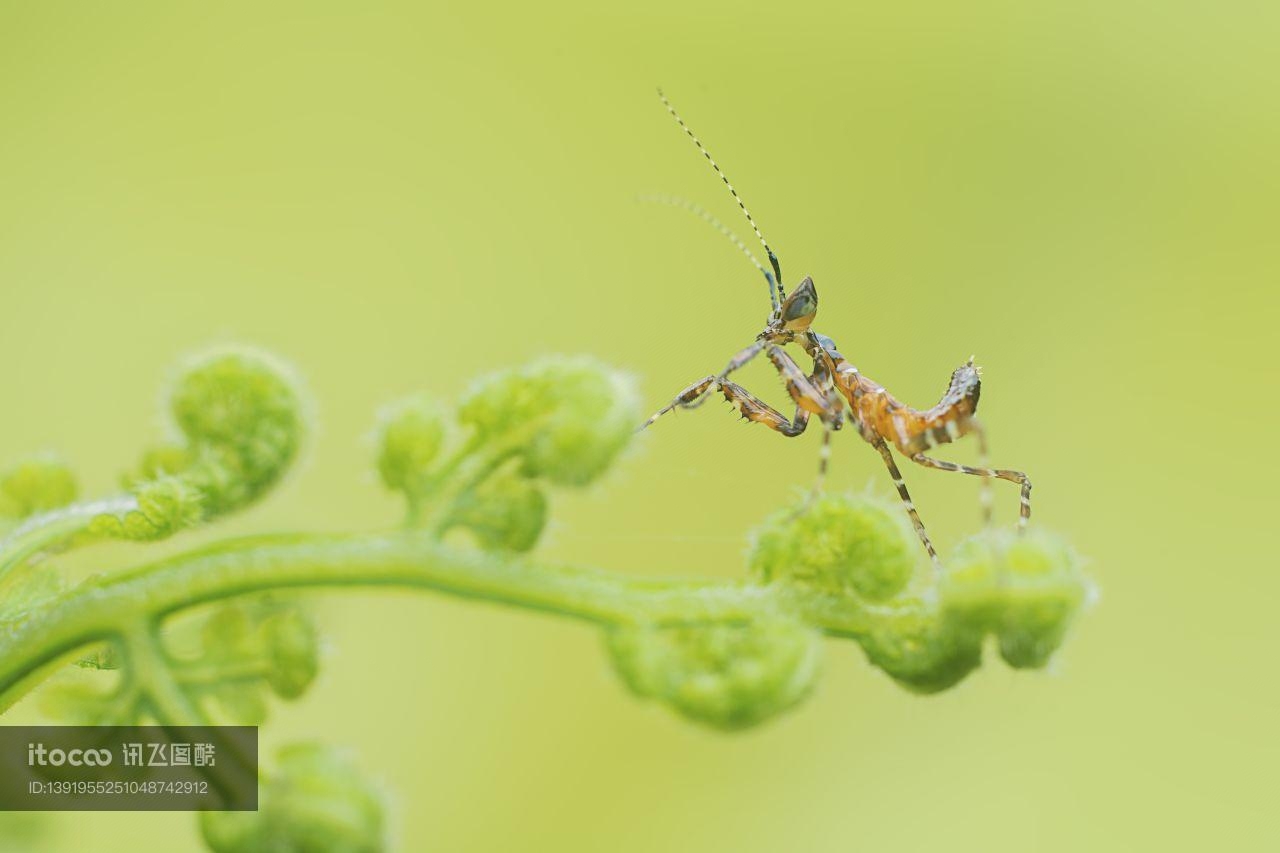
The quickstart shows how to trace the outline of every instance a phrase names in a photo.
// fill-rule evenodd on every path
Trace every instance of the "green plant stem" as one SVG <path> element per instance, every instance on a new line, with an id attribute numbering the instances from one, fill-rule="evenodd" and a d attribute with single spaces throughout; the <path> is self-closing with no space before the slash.
<path id="1" fill-rule="evenodd" d="M 265 678 L 270 670 L 268 663 L 262 660 L 252 659 L 229 664 L 212 664 L 180 662 L 178 670 L 175 674 L 180 684 L 192 690 L 199 690 L 232 682 L 249 682 Z"/>
<path id="2" fill-rule="evenodd" d="M 39 553 L 55 548 L 78 535 L 86 532 L 94 518 L 105 513 L 118 514 L 137 509 L 137 500 L 131 496 L 126 495 L 96 501 L 77 503 L 60 509 L 34 516 L 16 528 L 0 542 L 0 579 Z"/>
<path id="3" fill-rule="evenodd" d="M 441 494 L 450 481 L 455 480 L 458 469 L 466 465 L 483 445 L 478 436 L 472 436 L 469 440 L 459 447 L 422 482 L 416 488 L 407 490 L 408 508 L 405 526 L 410 529 L 426 526 L 422 522 L 423 514 L 428 508 L 441 502 Z"/>
<path id="4" fill-rule="evenodd" d="M 160 726 L 192 725 L 210 726 L 210 721 L 199 705 L 172 676 L 172 662 L 159 641 L 156 622 L 143 622 L 129 627 L 122 635 L 123 652 L 141 703 Z M 244 754 L 237 743 L 220 736 L 218 729 L 209 729 L 203 735 L 215 744 L 220 761 L 201 771 L 226 800 L 232 798 L 234 770 L 229 770 L 227 761 L 239 764 L 243 772 L 253 772 L 256 762 L 252 756 Z"/>
<path id="5" fill-rule="evenodd" d="M 514 456 L 516 451 L 506 446 L 495 446 L 483 450 L 469 449 L 459 462 L 452 461 L 445 467 L 446 475 L 439 476 L 434 482 L 433 490 L 415 499 L 411 508 L 409 527 L 430 531 L 438 539 L 446 532 L 460 497 L 475 490 Z"/>
<path id="6" fill-rule="evenodd" d="M 129 664 L 128 671 L 132 673 L 138 690 L 152 715 L 161 723 L 182 724 L 208 724 L 200 709 L 170 676 L 170 664 L 150 626 L 144 623 L 128 629 L 123 635 L 124 655 Z"/>
<path id="7" fill-rule="evenodd" d="M 91 580 L 63 596 L 54 606 L 0 642 L 0 697 L 23 684 L 33 672 L 90 643 L 105 640 L 122 640 L 132 662 L 150 655 L 135 626 L 154 626 L 173 613 L 202 604 L 247 594 L 286 589 L 360 587 L 426 590 L 542 611 L 604 625 L 640 623 L 671 624 L 713 620 L 751 619 L 766 605 L 802 609 L 830 633 L 857 636 L 874 620 L 874 613 L 824 606 L 773 586 L 697 581 L 634 580 L 599 571 L 506 559 L 487 554 L 448 548 L 422 532 L 391 534 L 301 535 L 241 539 L 180 555 L 121 574 Z M 141 684 L 164 713 L 182 718 L 187 709 L 174 693 Z"/>

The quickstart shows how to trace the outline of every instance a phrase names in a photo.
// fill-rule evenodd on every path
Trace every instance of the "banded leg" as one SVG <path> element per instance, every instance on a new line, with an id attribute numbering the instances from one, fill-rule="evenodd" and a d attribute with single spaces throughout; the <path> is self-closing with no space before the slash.
<path id="1" fill-rule="evenodd" d="M 828 407 L 822 412 L 823 437 L 820 449 L 818 474 L 811 493 L 810 500 L 820 496 L 824 491 L 830 459 L 833 433 L 844 425 L 844 409 L 843 402 L 835 391 L 830 374 L 821 369 L 821 365 L 815 361 L 815 372 L 809 377 L 810 381 L 828 402 Z"/>
<path id="2" fill-rule="evenodd" d="M 721 380 L 714 374 L 693 383 L 685 389 L 669 404 L 650 417 L 637 431 L 645 429 L 663 415 L 678 408 L 690 408 L 691 401 L 703 398 L 715 390 L 719 390 L 726 400 L 736 407 L 743 418 L 752 422 L 762 423 L 772 429 L 789 437 L 800 435 L 807 426 L 809 413 L 798 405 L 794 418 L 789 420 L 779 412 L 735 383 Z"/>
<path id="3" fill-rule="evenodd" d="M 921 453 L 913 455 L 911 460 L 923 466 L 940 470 L 957 472 L 987 478 L 996 478 L 1021 484 L 1021 502 L 1018 528 L 1020 532 L 1024 531 L 1030 516 L 1030 500 L 1031 482 L 1025 473 L 1008 469 L 977 468 L 934 459 Z"/>
<path id="4" fill-rule="evenodd" d="M 722 382 L 731 374 L 744 366 L 754 359 L 766 347 L 763 342 L 757 341 L 740 351 L 732 357 L 726 366 L 715 378 Z M 688 403 L 685 408 L 697 408 L 705 402 L 707 396 L 703 396 Z"/>
<path id="5" fill-rule="evenodd" d="M 831 439 L 834 429 L 830 424 L 824 421 L 822 443 L 820 447 L 818 473 L 806 505 L 824 492 L 829 465 L 831 449 Z"/>
<path id="6" fill-rule="evenodd" d="M 669 404 L 658 411 L 637 428 L 637 432 L 642 431 L 651 425 L 662 416 L 678 408 L 691 408 L 693 401 L 702 398 L 711 386 L 717 384 L 717 379 L 715 375 L 710 375 L 691 384 L 677 395 Z"/>
<path id="7" fill-rule="evenodd" d="M 984 475 L 981 480 L 979 498 L 984 528 L 991 528 L 993 521 L 993 511 L 994 499 L 992 485 L 993 477 Z M 984 427 L 976 418 L 970 418 L 968 424 L 968 430 L 974 434 L 977 444 L 979 467 L 985 469 L 990 469 L 989 447 Z"/>
<path id="8" fill-rule="evenodd" d="M 883 458 L 913 525 L 937 571 L 941 570 L 940 561 L 934 548 L 921 521 L 890 450 L 886 442 L 882 438 L 874 444 Z"/>
<path id="9" fill-rule="evenodd" d="M 791 521 L 805 515 L 816 500 L 823 494 L 828 471 L 831 447 L 831 437 L 835 429 L 829 422 L 823 419 L 823 435 L 820 447 L 818 471 L 812 487 L 803 500 L 788 517 Z M 803 410 L 798 407 L 797 412 L 798 416 Z"/>

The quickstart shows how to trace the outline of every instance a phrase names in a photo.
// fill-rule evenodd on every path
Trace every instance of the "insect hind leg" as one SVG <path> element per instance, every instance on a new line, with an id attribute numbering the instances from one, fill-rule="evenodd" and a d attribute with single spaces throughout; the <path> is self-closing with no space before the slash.
<path id="1" fill-rule="evenodd" d="M 1024 472 L 1008 469 L 995 469 L 987 467 L 973 467 L 935 459 L 920 453 L 911 456 L 912 461 L 925 467 L 983 477 L 988 484 L 992 478 L 1002 479 L 1019 484 L 1021 488 L 1020 501 L 1019 532 L 1024 531 L 1030 516 L 1030 503 L 1031 481 Z"/>
<path id="2" fill-rule="evenodd" d="M 969 418 L 967 424 L 967 431 L 973 433 L 977 443 L 978 467 L 984 470 L 990 470 L 989 447 L 985 430 L 981 422 L 974 418 Z M 984 474 L 981 479 L 979 498 L 984 528 L 990 528 L 993 523 L 993 514 L 994 498 L 992 485 L 993 477 Z"/>
<path id="3" fill-rule="evenodd" d="M 918 514 L 891 452 L 886 442 L 882 439 L 874 444 L 884 460 L 901 500 L 920 539 L 934 566 L 936 571 L 941 571 L 941 565 L 935 549 Z"/>

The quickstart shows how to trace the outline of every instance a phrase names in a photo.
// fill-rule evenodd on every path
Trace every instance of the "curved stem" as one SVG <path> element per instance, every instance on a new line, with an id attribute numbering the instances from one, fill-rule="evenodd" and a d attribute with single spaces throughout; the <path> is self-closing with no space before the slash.
<path id="1" fill-rule="evenodd" d="M 228 665 L 215 665 L 204 663 L 181 663 L 174 675 L 183 687 L 196 691 L 229 683 L 259 681 L 266 678 L 270 670 L 268 664 L 261 660 L 251 659 Z"/>
<path id="2" fill-rule="evenodd" d="M 157 723 L 166 728 L 196 725 L 210 727 L 210 721 L 200 706 L 173 677 L 171 670 L 172 662 L 159 642 L 154 621 L 130 627 L 123 635 L 124 651 L 141 700 Z M 256 773 L 257 762 L 253 756 L 244 753 L 235 741 L 222 737 L 216 728 L 208 728 L 202 734 L 216 745 L 217 753 L 223 760 L 201 770 L 225 801 L 235 800 L 237 772 L 226 761 L 238 764 L 243 775 Z"/>
<path id="3" fill-rule="evenodd" d="M 761 607 L 776 606 L 803 613 L 807 620 L 831 634 L 858 637 L 879 619 L 879 609 L 815 600 L 782 587 L 707 581 L 629 579 L 601 571 L 526 561 L 446 547 L 426 533 L 260 536 L 224 543 L 163 560 L 126 573 L 90 580 L 63 596 L 57 604 L 0 642 L 0 696 L 26 680 L 34 671 L 91 642 L 121 637 L 134 660 L 153 654 L 134 626 L 154 626 L 170 615 L 190 607 L 247 594 L 286 589 L 360 587 L 388 587 L 432 591 L 546 612 L 607 626 L 627 624 L 688 624 L 702 621 L 747 620 L 759 615 Z M 180 718 L 186 716 L 175 693 L 151 691 L 151 697 Z"/>
<path id="4" fill-rule="evenodd" d="M 550 612 L 598 623 L 619 623 L 642 617 L 637 596 L 659 605 L 662 594 L 630 592 L 627 581 L 599 572 L 505 560 L 479 553 L 448 549 L 424 534 L 290 536 L 251 538 L 207 548 L 145 566 L 132 572 L 91 580 L 70 592 L 37 619 L 0 641 L 0 696 L 35 669 L 85 645 L 120 634 L 121 627 L 152 622 L 188 607 L 250 593 L 281 589 L 337 587 L 399 587 L 437 591 Z M 699 592 L 705 599 L 741 600 L 742 592 L 729 589 Z"/>
<path id="5" fill-rule="evenodd" d="M 55 547 L 78 535 L 87 531 L 94 518 L 106 513 L 119 514 L 138 508 L 136 499 L 128 495 L 96 501 L 77 503 L 63 508 L 31 517 L 0 541 L 0 579 L 38 553 Z"/>
<path id="6" fill-rule="evenodd" d="M 169 662 L 150 627 L 144 624 L 132 628 L 125 632 L 123 638 L 124 652 L 137 689 L 155 719 L 162 724 L 207 724 L 207 720 L 198 706 L 169 675 Z"/>
<path id="7" fill-rule="evenodd" d="M 469 455 L 461 465 L 450 467 L 450 477 L 440 480 L 439 490 L 430 494 L 424 502 L 414 508 L 412 526 L 429 531 L 437 539 L 441 538 L 447 531 L 460 497 L 475 490 L 502 466 L 514 457 L 514 451 L 505 447 L 495 447 L 483 452 L 475 452 Z"/>
<path id="8" fill-rule="evenodd" d="M 408 530 L 423 526 L 422 517 L 426 509 L 440 502 L 440 493 L 445 485 L 455 478 L 457 472 L 484 444 L 474 435 L 459 447 L 415 489 L 406 490 L 408 509 L 405 525 Z"/>

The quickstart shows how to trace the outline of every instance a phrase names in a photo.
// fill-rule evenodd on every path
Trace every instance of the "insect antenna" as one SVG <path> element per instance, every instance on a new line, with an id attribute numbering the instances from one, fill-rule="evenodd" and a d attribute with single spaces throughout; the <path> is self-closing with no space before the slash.
<path id="1" fill-rule="evenodd" d="M 779 260 L 765 239 L 760 229 L 739 195 L 723 171 L 702 143 L 676 111 L 660 88 L 658 94 L 661 101 L 671 115 L 693 142 L 719 176 L 737 203 L 759 240 L 766 250 L 767 256 L 775 276 L 775 282 L 779 298 L 784 299 L 783 283 Z"/>
<path id="2" fill-rule="evenodd" d="M 664 204 L 682 208 L 697 216 L 712 226 L 733 243 L 750 261 L 765 278 L 772 308 L 776 312 L 779 308 L 779 298 L 775 291 L 775 282 L 774 275 L 766 269 L 740 238 L 708 211 L 695 203 L 681 198 L 662 195 L 642 195 L 639 200 L 643 202 Z"/>

